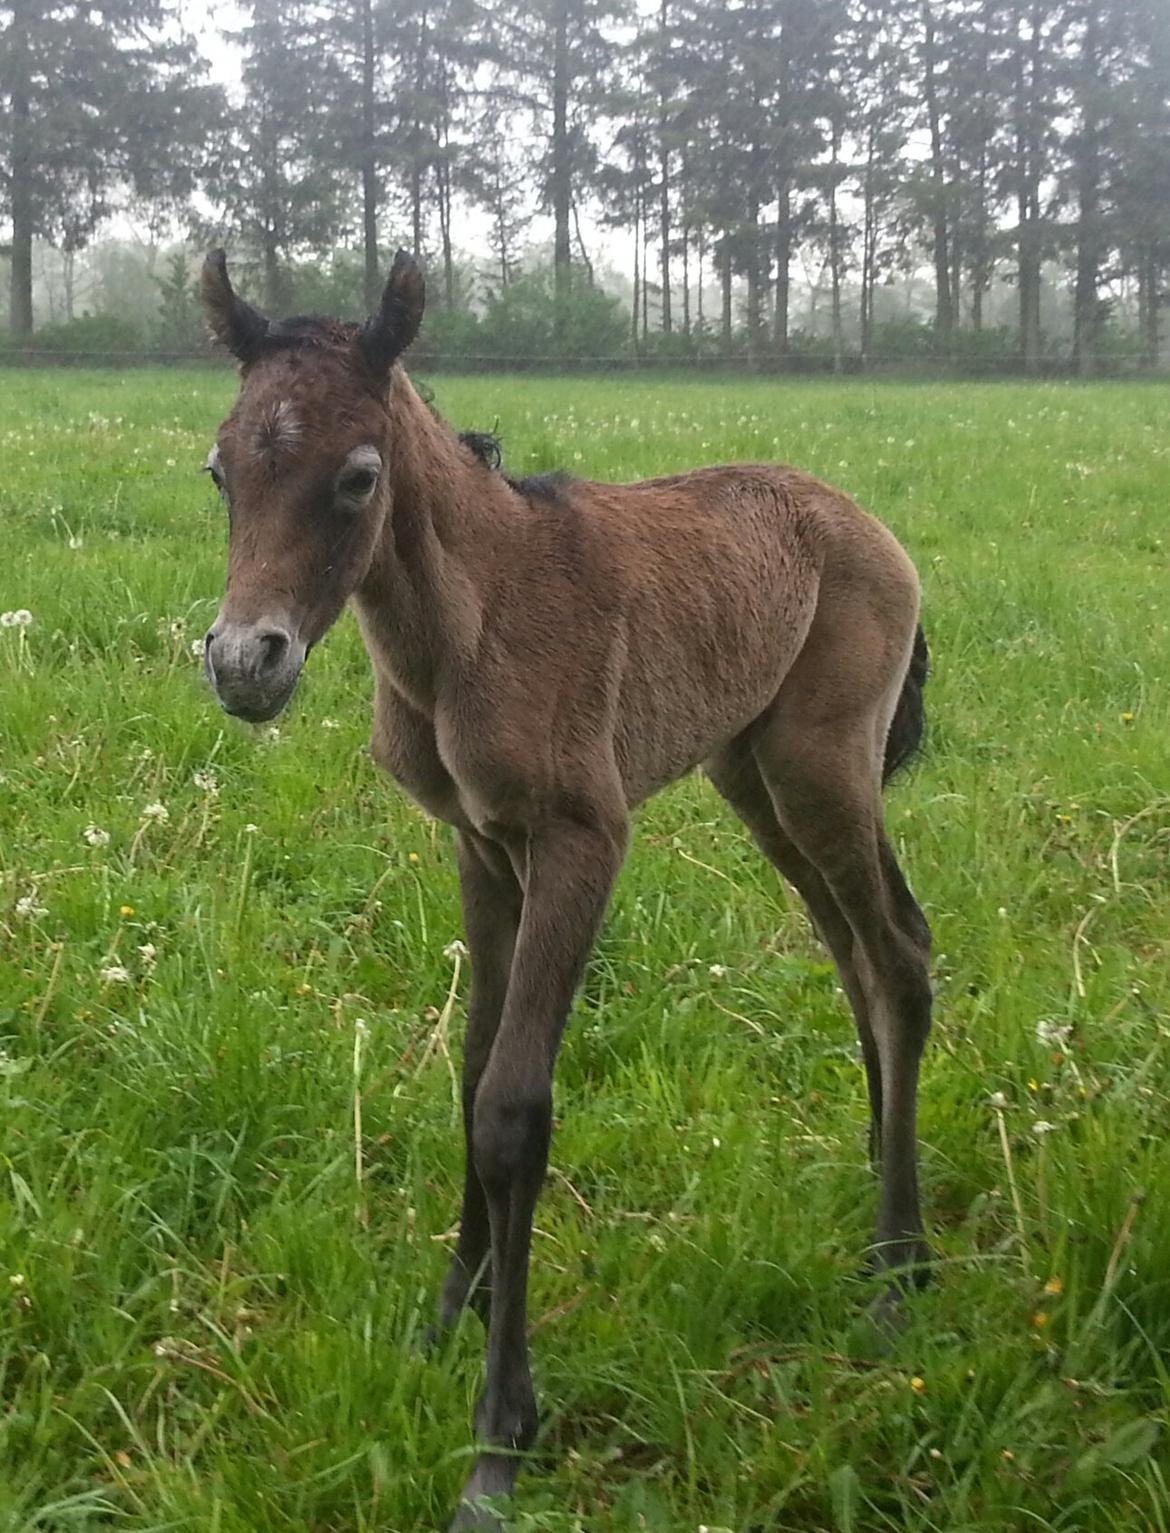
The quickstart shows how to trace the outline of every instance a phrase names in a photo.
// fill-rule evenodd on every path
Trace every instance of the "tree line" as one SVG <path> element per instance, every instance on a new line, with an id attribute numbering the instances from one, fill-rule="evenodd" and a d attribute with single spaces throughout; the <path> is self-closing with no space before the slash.
<path id="1" fill-rule="evenodd" d="M 927 324 L 914 325 L 913 349 L 950 355 L 998 346 L 1026 371 L 1040 371 L 1054 351 L 1045 321 L 1046 293 L 1068 293 L 1067 363 L 1083 375 L 1098 371 L 1119 345 L 1118 295 L 1132 299 L 1131 349 L 1156 366 L 1170 255 L 1170 0 L 505 0 L 249 0 L 233 41 L 242 56 L 242 89 L 230 94 L 211 82 L 198 40 L 183 34 L 177 0 L 110 0 L 102 5 L 21 0 L 0 7 L 0 216 L 7 222 L 12 337 L 33 331 L 33 241 L 48 242 L 69 265 L 119 210 L 160 240 L 176 234 L 230 242 L 264 305 L 281 312 L 302 293 L 306 268 L 341 270 L 355 303 L 373 306 L 388 250 L 405 243 L 429 263 L 433 331 L 454 351 L 527 325 L 543 346 L 571 352 L 583 337 L 671 358 L 705 350 L 781 366 L 809 343 L 793 325 L 793 270 L 824 295 L 819 349 L 837 365 L 881 350 L 884 290 L 923 267 L 932 284 Z M 620 306 L 602 291 L 582 222 L 633 251 Z M 460 223 L 473 208 L 487 256 L 470 272 Z M 551 260 L 534 264 L 529 239 L 537 215 L 552 219 Z"/>

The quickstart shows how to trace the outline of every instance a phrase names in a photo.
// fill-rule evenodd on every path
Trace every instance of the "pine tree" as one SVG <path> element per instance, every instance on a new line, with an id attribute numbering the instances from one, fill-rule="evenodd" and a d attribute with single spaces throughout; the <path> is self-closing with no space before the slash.
<path id="1" fill-rule="evenodd" d="M 190 162 L 186 146 L 197 134 L 193 123 L 189 135 L 182 107 L 208 103 L 195 92 L 193 54 L 178 28 L 178 7 L 170 0 L 110 0 L 99 9 L 83 0 L 13 0 L 0 6 L 0 209 L 11 222 L 11 330 L 20 337 L 33 330 L 32 251 L 35 237 L 53 238 L 67 253 L 83 248 L 123 191 L 134 183 L 174 193 L 178 182 L 162 175 L 154 151 L 163 144 L 171 147 L 171 164 L 177 171 Z"/>

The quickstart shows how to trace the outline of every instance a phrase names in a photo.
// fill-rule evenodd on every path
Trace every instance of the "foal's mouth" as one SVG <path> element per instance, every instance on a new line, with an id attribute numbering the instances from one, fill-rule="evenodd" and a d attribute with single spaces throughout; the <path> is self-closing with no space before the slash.
<path id="1" fill-rule="evenodd" d="M 298 686 L 310 646 L 302 644 L 286 631 L 256 626 L 250 630 L 213 629 L 208 636 L 204 658 L 204 673 L 224 712 L 250 723 L 259 724 L 270 722 L 286 708 Z"/>
<path id="2" fill-rule="evenodd" d="M 226 697 L 216 689 L 218 699 L 223 710 L 231 716 L 252 724 L 262 724 L 272 721 L 284 711 L 296 690 L 298 680 L 294 680 L 291 686 L 280 695 L 272 699 L 256 700 Z"/>

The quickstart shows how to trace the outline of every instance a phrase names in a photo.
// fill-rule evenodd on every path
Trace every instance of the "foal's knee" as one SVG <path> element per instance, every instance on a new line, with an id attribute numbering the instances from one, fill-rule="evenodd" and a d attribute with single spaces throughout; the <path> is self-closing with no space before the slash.
<path id="1" fill-rule="evenodd" d="M 482 1082 L 475 1101 L 472 1135 L 472 1151 L 475 1168 L 486 1191 L 504 1192 L 517 1184 L 543 1178 L 551 1134 L 552 1116 L 551 1086 L 546 1083 L 527 1085 L 501 1085 L 487 1076 Z"/>

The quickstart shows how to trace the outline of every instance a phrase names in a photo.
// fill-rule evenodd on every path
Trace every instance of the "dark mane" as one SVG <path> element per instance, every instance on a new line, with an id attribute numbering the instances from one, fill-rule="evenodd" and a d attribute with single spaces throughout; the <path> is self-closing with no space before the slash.
<path id="1" fill-rule="evenodd" d="M 458 434 L 459 442 L 470 451 L 477 461 L 492 472 L 499 472 L 507 484 L 518 493 L 531 501 L 540 501 L 552 506 L 565 505 L 567 488 L 573 483 L 573 476 L 562 470 L 550 471 L 528 476 L 516 477 L 502 472 L 502 447 L 499 437 L 493 432 L 465 431 Z"/>
<path id="2" fill-rule="evenodd" d="M 530 501 L 542 501 L 551 506 L 563 506 L 567 501 L 567 493 L 574 480 L 574 476 L 563 470 L 554 470 L 520 478 L 504 475 L 506 482 L 516 491 Z"/>
<path id="3" fill-rule="evenodd" d="M 487 468 L 494 471 L 500 470 L 502 463 L 502 446 L 498 436 L 490 432 L 467 431 L 459 433 L 458 440 L 468 448 L 476 459 Z"/>

